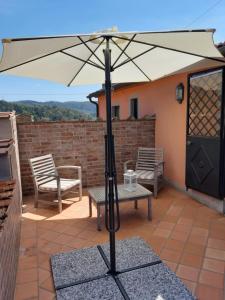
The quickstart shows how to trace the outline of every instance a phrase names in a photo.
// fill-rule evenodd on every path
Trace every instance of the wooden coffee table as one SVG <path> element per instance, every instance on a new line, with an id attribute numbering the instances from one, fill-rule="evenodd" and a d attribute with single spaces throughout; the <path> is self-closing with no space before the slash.
<path id="1" fill-rule="evenodd" d="M 119 202 L 135 201 L 134 202 L 134 208 L 137 209 L 138 205 L 137 200 L 147 199 L 148 206 L 147 212 L 147 216 L 148 220 L 152 220 L 152 211 L 151 200 L 152 192 L 142 186 L 138 184 L 136 190 L 132 192 L 130 192 L 124 189 L 124 185 L 120 184 L 119 186 L 118 184 L 118 194 Z M 88 189 L 89 199 L 89 215 L 91 218 L 92 214 L 92 203 L 94 204 L 97 209 L 97 228 L 100 232 L 101 228 L 101 206 L 105 206 L 105 189 L 104 185 L 99 187 L 95 187 Z"/>

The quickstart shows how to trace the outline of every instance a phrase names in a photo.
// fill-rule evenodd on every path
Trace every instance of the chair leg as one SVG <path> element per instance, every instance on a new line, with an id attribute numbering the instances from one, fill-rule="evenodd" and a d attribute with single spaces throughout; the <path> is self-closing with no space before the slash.
<path id="1" fill-rule="evenodd" d="M 61 192 L 59 189 L 57 195 L 58 193 L 58 199 L 59 213 L 63 212 L 62 211 L 62 199 Z"/>
<path id="2" fill-rule="evenodd" d="M 158 184 L 157 180 L 155 180 L 154 184 L 154 188 L 153 195 L 154 193 L 154 198 L 157 198 L 158 190 Z"/>
<path id="3" fill-rule="evenodd" d="M 82 183 L 80 183 L 79 188 L 79 201 L 83 200 L 82 199 Z"/>
<path id="4" fill-rule="evenodd" d="M 34 207 L 37 208 L 38 208 L 38 192 L 35 188 L 35 196 Z"/>

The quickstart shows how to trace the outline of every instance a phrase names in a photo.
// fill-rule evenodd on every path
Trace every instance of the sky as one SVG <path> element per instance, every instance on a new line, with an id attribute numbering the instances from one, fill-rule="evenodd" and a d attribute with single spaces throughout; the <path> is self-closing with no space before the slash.
<path id="1" fill-rule="evenodd" d="M 90 33 L 115 26 L 121 31 L 152 31 L 174 29 L 215 28 L 214 40 L 216 43 L 225 41 L 225 0 L 190 0 L 186 1 L 178 0 L 159 0 L 155 1 L 149 0 L 81 0 L 6 0 L 0 0 L 0 39 L 5 38 L 25 37 L 47 35 L 55 35 L 83 33 Z M 88 94 L 100 88 L 100 85 L 69 87 L 42 80 L 31 79 L 0 74 L 0 98 L 9 101 L 25 100 L 48 101 L 85 101 Z"/>

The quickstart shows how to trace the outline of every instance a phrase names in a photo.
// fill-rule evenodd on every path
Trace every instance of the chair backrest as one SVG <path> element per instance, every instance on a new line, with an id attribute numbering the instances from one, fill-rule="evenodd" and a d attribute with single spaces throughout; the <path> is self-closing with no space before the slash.
<path id="1" fill-rule="evenodd" d="M 138 155 L 136 165 L 136 170 L 146 170 L 153 171 L 156 163 L 163 162 L 163 149 L 161 148 L 145 148 L 139 147 L 138 150 Z"/>
<path id="2" fill-rule="evenodd" d="M 53 154 L 50 154 L 46 155 L 29 159 L 29 161 L 33 176 L 36 175 L 43 173 L 48 174 L 52 174 L 56 175 L 57 174 L 54 161 L 52 155 Z M 34 177 L 34 182 L 37 188 L 40 184 L 42 184 L 48 182 L 54 179 L 53 177 L 41 176 L 39 177 Z"/>

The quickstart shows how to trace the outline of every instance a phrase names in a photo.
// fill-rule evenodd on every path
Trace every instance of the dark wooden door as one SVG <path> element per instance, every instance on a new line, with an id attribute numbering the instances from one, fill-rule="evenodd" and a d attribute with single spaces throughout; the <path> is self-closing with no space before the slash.
<path id="1" fill-rule="evenodd" d="M 219 198 L 223 198 L 223 189 L 221 179 L 223 176 L 223 141 L 222 136 L 223 126 L 223 122 L 222 118 L 223 114 L 222 108 L 223 88 L 223 69 L 191 75 L 189 78 L 189 91 L 188 104 L 187 127 L 186 152 L 186 184 L 187 188 L 191 188 L 212 196 Z"/>

